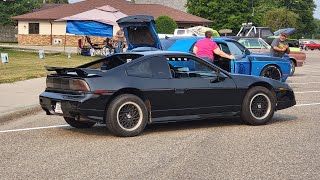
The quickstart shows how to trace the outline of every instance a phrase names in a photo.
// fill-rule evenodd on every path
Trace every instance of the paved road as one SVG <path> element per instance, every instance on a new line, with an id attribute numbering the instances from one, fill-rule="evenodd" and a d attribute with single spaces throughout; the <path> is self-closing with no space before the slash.
<path id="1" fill-rule="evenodd" d="M 66 125 L 61 117 L 47 116 L 43 112 L 0 125 L 0 179 L 154 179 L 273 179 L 320 179 L 320 129 L 319 125 L 320 109 L 320 52 L 308 52 L 308 62 L 304 67 L 296 69 L 295 76 L 289 78 L 288 82 L 295 90 L 297 102 L 297 106 L 289 109 L 276 112 L 271 124 L 263 126 L 251 126 L 243 125 L 238 119 L 224 119 L 190 122 L 150 125 L 139 137 L 125 138 L 113 137 L 103 125 L 84 130 L 75 129 Z M 23 129 L 36 127 L 47 127 L 43 129 Z"/>

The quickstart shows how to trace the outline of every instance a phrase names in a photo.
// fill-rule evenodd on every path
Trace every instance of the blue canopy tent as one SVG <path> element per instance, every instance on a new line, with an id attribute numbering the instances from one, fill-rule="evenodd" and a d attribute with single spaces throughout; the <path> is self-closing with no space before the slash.
<path id="1" fill-rule="evenodd" d="M 118 19 L 127 16 L 127 15 L 110 6 L 106 5 L 101 7 L 95 8 L 72 16 L 66 17 L 56 20 L 57 21 L 67 21 L 66 28 L 66 33 L 78 35 L 96 36 L 105 37 L 113 37 L 113 28 L 114 26 L 118 26 L 116 22 Z"/>
<path id="2" fill-rule="evenodd" d="M 113 25 L 110 25 L 98 22 L 92 21 L 69 21 L 68 19 L 67 23 L 66 30 L 67 33 L 81 35 L 97 36 L 108 37 L 112 37 L 113 35 Z"/>

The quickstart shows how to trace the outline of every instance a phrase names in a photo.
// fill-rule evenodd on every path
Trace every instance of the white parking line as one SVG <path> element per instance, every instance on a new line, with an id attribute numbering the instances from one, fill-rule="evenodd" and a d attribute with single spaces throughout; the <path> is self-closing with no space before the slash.
<path id="1" fill-rule="evenodd" d="M 319 84 L 320 82 L 309 82 L 307 83 L 288 83 L 289 85 L 294 84 L 298 84 L 296 85 L 303 84 Z"/>
<path id="2" fill-rule="evenodd" d="M 311 93 L 319 93 L 320 91 L 305 91 L 303 92 L 295 92 L 293 93 L 298 94 Z"/>
<path id="3" fill-rule="evenodd" d="M 54 126 L 50 126 L 40 127 L 30 128 L 18 129 L 8 130 L 0 131 L 0 133 L 12 132 L 25 131 L 33 130 L 44 129 L 54 128 L 65 127 L 70 126 L 68 125 L 58 125 Z"/>
<path id="4" fill-rule="evenodd" d="M 307 106 L 320 105 L 320 103 L 311 103 L 309 104 L 298 104 L 293 107 Z"/>

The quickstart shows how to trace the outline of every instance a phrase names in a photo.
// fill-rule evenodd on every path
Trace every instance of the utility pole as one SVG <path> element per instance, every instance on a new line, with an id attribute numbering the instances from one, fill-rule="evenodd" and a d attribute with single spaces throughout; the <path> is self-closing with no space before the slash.
<path id="1" fill-rule="evenodd" d="M 46 4 L 46 0 L 43 0 L 43 4 Z"/>
<path id="2" fill-rule="evenodd" d="M 253 24 L 254 12 L 254 0 L 252 0 L 252 16 L 251 21 Z"/>

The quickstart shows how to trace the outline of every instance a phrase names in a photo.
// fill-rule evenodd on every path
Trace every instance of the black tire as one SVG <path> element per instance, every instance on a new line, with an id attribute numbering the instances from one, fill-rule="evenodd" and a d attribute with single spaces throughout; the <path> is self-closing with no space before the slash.
<path id="1" fill-rule="evenodd" d="M 76 121 L 74 118 L 64 117 L 65 121 L 71 126 L 77 128 L 83 129 L 84 128 L 90 128 L 96 124 L 95 122 L 85 121 Z"/>
<path id="2" fill-rule="evenodd" d="M 246 94 L 242 103 L 241 115 L 241 119 L 247 123 L 251 125 L 263 125 L 269 122 L 273 116 L 274 114 L 276 104 L 275 100 L 275 96 L 273 92 L 266 88 L 265 87 L 258 86 L 256 87 L 250 88 Z"/>
<path id="3" fill-rule="evenodd" d="M 304 49 L 307 51 L 308 51 L 309 47 L 308 49 L 307 45 Z"/>
<path id="4" fill-rule="evenodd" d="M 110 132 L 118 136 L 126 137 L 135 136 L 141 133 L 144 129 L 148 121 L 148 112 L 146 106 L 142 100 L 138 97 L 134 95 L 128 94 L 124 94 L 117 97 L 111 102 L 107 108 L 106 119 L 106 125 Z"/>
<path id="5" fill-rule="evenodd" d="M 281 71 L 277 66 L 273 65 L 269 65 L 264 68 L 263 69 L 260 74 L 260 76 L 261 76 L 274 79 L 280 81 L 281 81 L 282 75 Z"/>
<path id="6" fill-rule="evenodd" d="M 294 74 L 296 65 L 295 66 L 295 62 L 291 59 L 290 60 L 290 72 L 289 76 L 292 76 Z"/>

